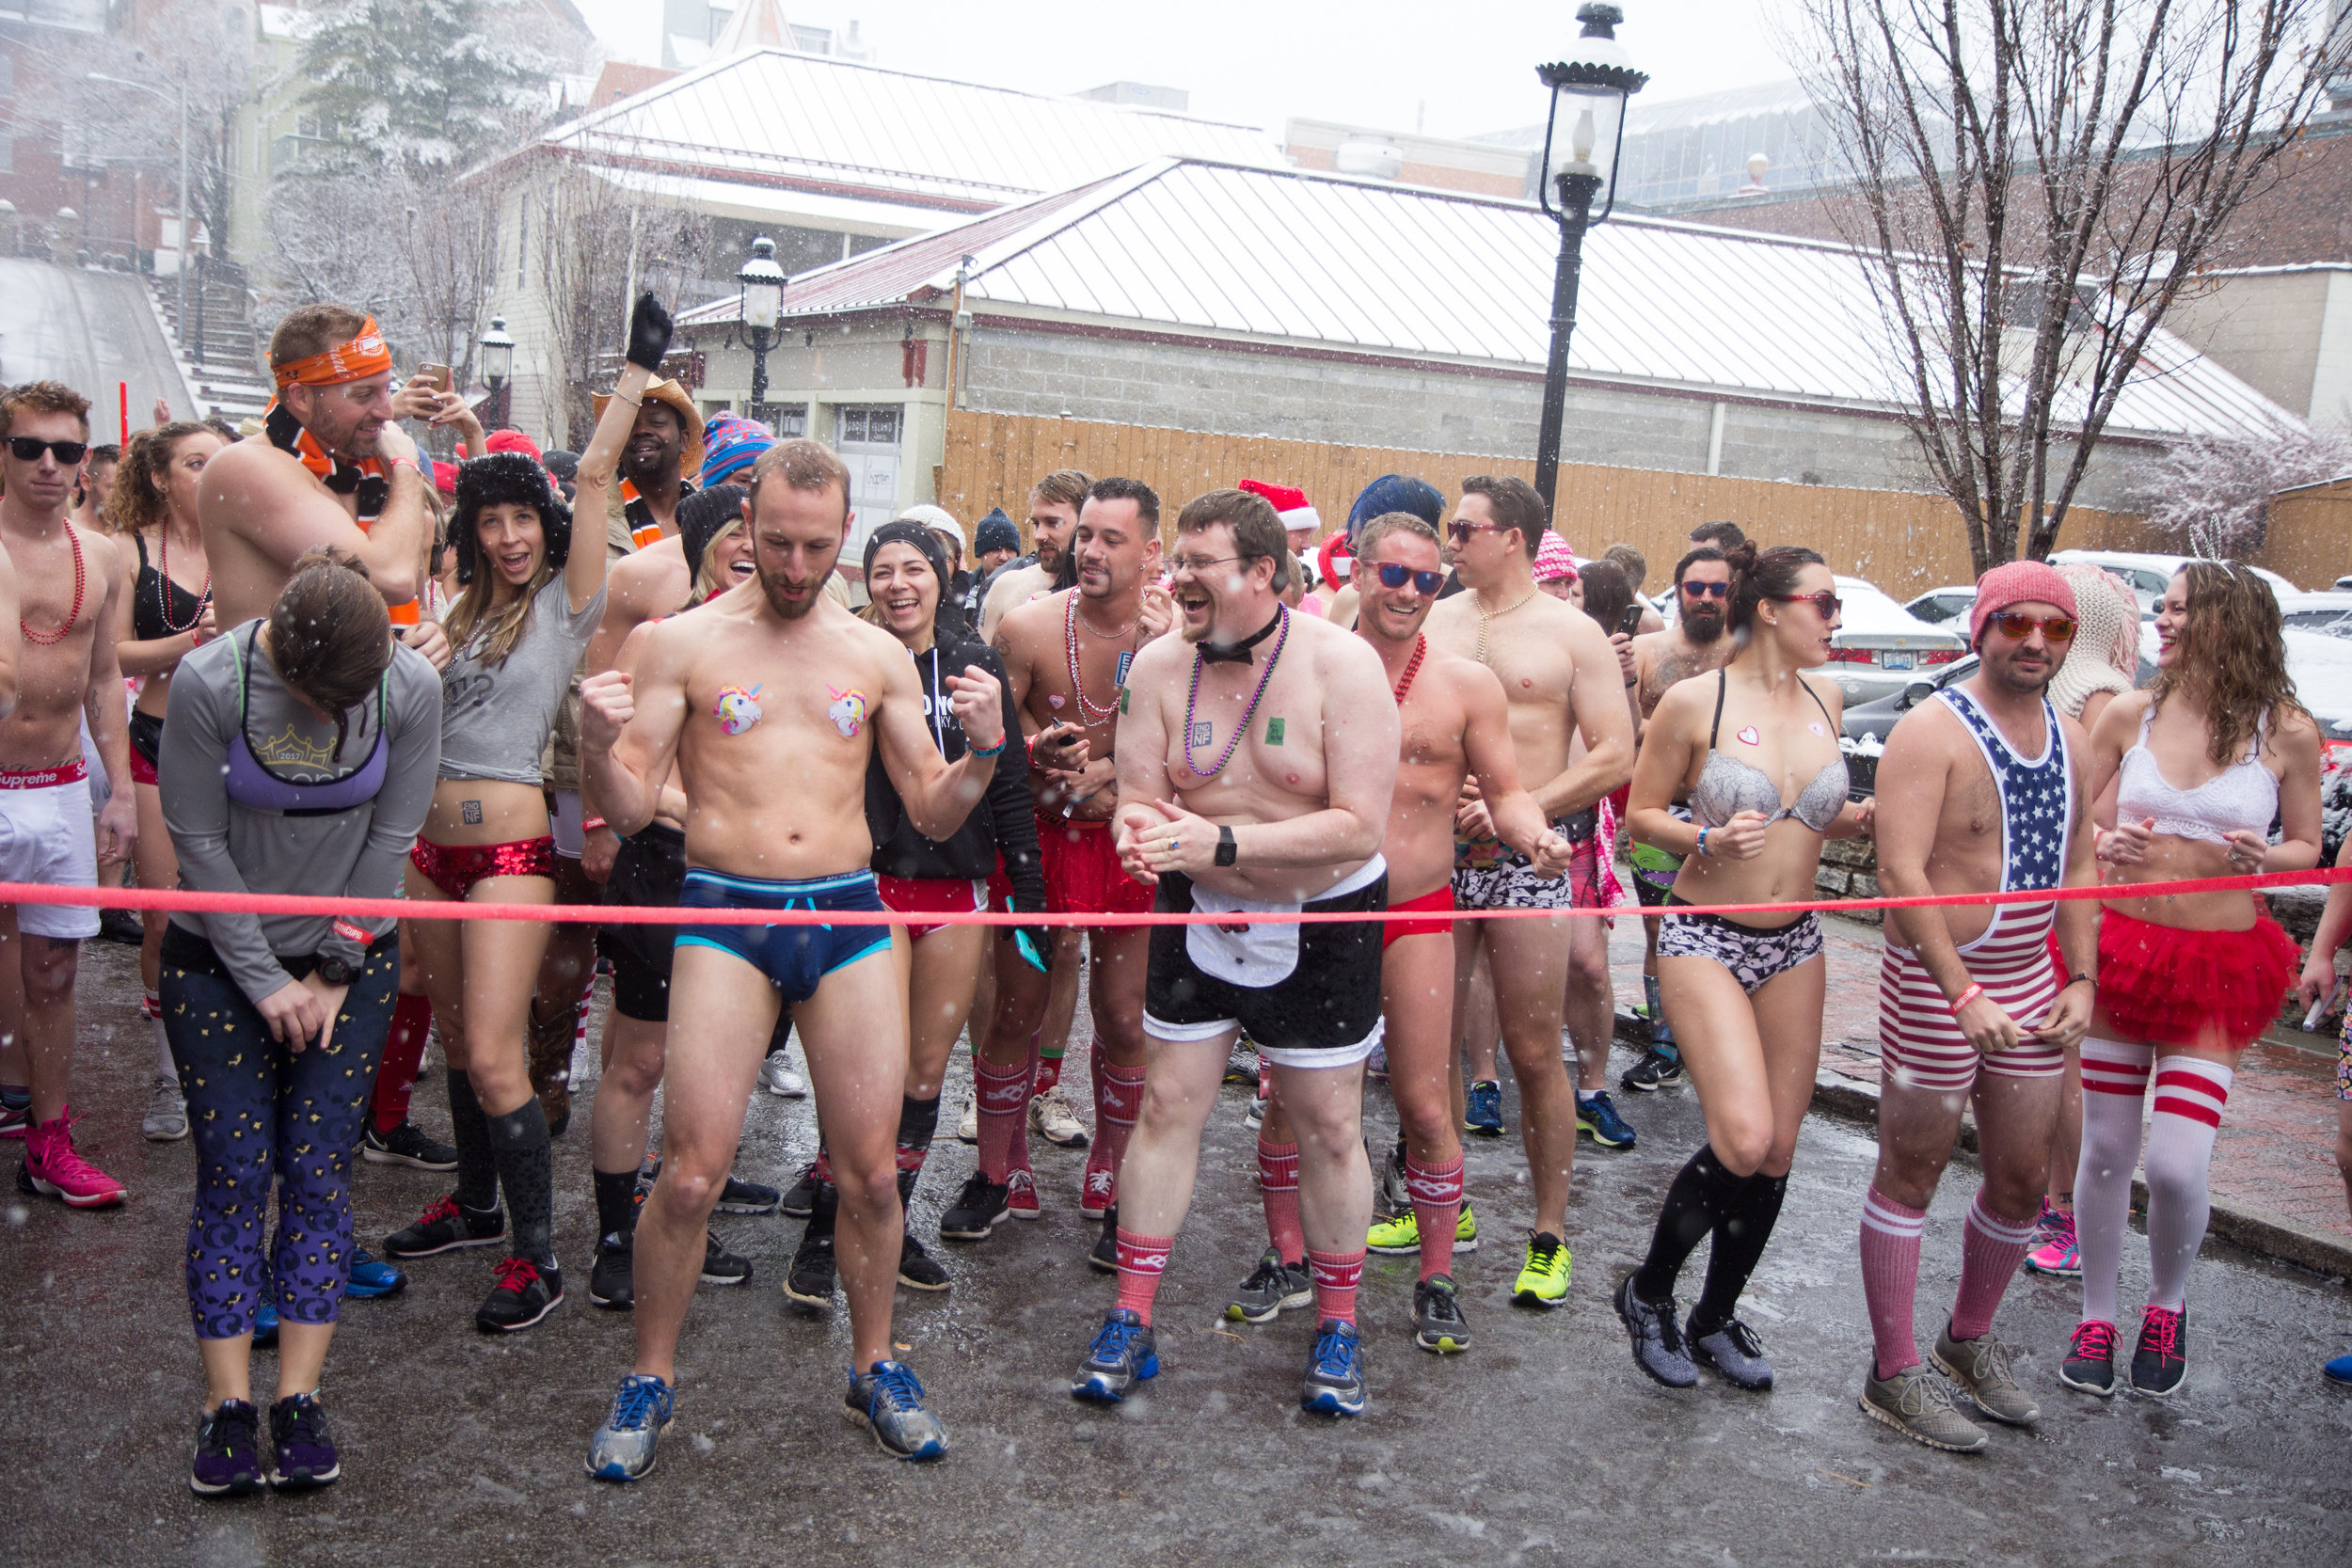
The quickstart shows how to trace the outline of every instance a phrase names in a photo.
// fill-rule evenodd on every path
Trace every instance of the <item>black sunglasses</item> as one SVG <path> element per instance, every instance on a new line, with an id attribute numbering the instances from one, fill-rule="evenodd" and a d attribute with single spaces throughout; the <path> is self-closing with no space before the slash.
<path id="1" fill-rule="evenodd" d="M 1404 587 L 1409 579 L 1422 594 L 1435 594 L 1444 582 L 1444 575 L 1438 572 L 1414 569 L 1403 564 L 1383 562 L 1377 564 L 1377 576 L 1382 584 L 1392 589 Z"/>
<path id="2" fill-rule="evenodd" d="M 1708 597 L 1723 599 L 1728 596 L 1730 586 L 1729 582 L 1710 581 L 1686 581 L 1680 587 L 1684 594 L 1695 599 Z"/>
<path id="3" fill-rule="evenodd" d="M 65 440 L 44 441 L 30 436 L 9 436 L 8 443 L 12 455 L 20 461 L 30 463 L 39 461 L 44 451 L 54 452 L 60 465 L 71 467 L 79 466 L 87 454 L 89 443 L 85 440 Z"/>

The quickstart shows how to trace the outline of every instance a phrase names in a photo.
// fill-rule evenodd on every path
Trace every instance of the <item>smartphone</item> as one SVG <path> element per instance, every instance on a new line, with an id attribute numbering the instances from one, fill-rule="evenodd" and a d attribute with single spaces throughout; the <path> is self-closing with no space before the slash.
<path id="1" fill-rule="evenodd" d="M 1638 634 L 1643 615 L 1644 606 L 1638 601 L 1628 606 L 1620 618 L 1617 631 L 1628 636 Z"/>
<path id="2" fill-rule="evenodd" d="M 427 363 L 419 366 L 410 379 L 412 383 L 429 387 L 438 391 L 446 392 L 452 389 L 452 368 L 445 364 Z"/>

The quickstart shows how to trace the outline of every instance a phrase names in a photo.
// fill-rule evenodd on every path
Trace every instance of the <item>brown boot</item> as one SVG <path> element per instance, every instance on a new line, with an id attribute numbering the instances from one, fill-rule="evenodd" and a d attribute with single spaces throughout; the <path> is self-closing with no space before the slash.
<path id="1" fill-rule="evenodd" d="M 543 1019 L 534 1000 L 529 1015 L 528 1069 L 532 1088 L 543 1108 L 550 1136 L 561 1136 L 567 1125 L 570 1109 L 570 1068 L 576 1031 L 575 1009 L 564 1007 L 553 1020 Z"/>

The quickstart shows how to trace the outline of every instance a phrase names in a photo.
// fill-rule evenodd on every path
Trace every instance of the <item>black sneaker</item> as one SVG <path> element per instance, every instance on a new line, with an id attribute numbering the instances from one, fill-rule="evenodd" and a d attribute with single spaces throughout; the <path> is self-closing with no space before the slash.
<path id="1" fill-rule="evenodd" d="M 361 1140 L 361 1154 L 367 1162 L 403 1165 L 418 1169 L 440 1172 L 453 1171 L 459 1157 L 455 1147 L 439 1143 L 425 1136 L 409 1121 L 405 1120 L 389 1132 L 379 1132 L 371 1122 Z"/>
<path id="2" fill-rule="evenodd" d="M 1090 1266 L 1098 1271 L 1115 1275 L 1118 1271 L 1117 1239 L 1118 1222 L 1118 1210 L 1115 1204 L 1104 1212 L 1098 1240 L 1090 1251 L 1088 1259 Z"/>
<path id="3" fill-rule="evenodd" d="M 617 1310 L 633 1310 L 633 1231 L 608 1234 L 597 1243 L 590 1283 L 590 1301 L 597 1307 Z"/>
<path id="4" fill-rule="evenodd" d="M 506 1236 L 506 1222 L 502 1210 L 495 1207 L 484 1212 L 466 1209 L 450 1194 L 433 1203 L 413 1225 L 388 1237 L 382 1250 L 391 1258 L 407 1259 L 431 1256 L 452 1250 L 495 1244 Z"/>
<path id="5" fill-rule="evenodd" d="M 1621 1076 L 1620 1086 L 1628 1091 L 1651 1092 L 1681 1083 L 1685 1074 L 1677 1048 L 1653 1045 L 1637 1064 Z"/>
<path id="6" fill-rule="evenodd" d="M 707 1230 L 706 1252 L 699 1274 L 699 1282 L 706 1285 L 729 1286 L 743 1284 L 753 1276 L 753 1266 L 749 1260 L 731 1252 L 712 1231 Z"/>
<path id="7" fill-rule="evenodd" d="M 898 1283 L 918 1291 L 940 1292 L 948 1291 L 951 1282 L 945 1269 L 929 1255 L 910 1232 L 902 1237 L 902 1250 L 897 1275 Z"/>
<path id="8" fill-rule="evenodd" d="M 832 1308 L 836 1276 L 834 1228 L 829 1225 L 821 1226 L 812 1221 L 805 1230 L 788 1270 L 783 1291 L 787 1299 L 800 1306 L 818 1312 Z"/>
<path id="9" fill-rule="evenodd" d="M 1759 1338 L 1749 1325 L 1735 1317 L 1715 1327 L 1704 1329 L 1694 1319 L 1686 1325 L 1687 1351 L 1694 1362 L 1709 1366 L 1738 1388 L 1753 1391 L 1770 1390 L 1773 1382 L 1773 1370 L 1765 1356 Z"/>
<path id="10" fill-rule="evenodd" d="M 770 1214 L 779 1210 L 782 1196 L 776 1188 L 741 1180 L 730 1175 L 723 1190 L 714 1207 L 717 1212 L 750 1215 Z"/>
<path id="11" fill-rule="evenodd" d="M 499 1280 L 476 1312 L 477 1328 L 489 1333 L 517 1332 L 536 1324 L 564 1299 L 560 1271 L 555 1265 L 509 1257 L 494 1266 Z"/>
<path id="12" fill-rule="evenodd" d="M 263 1465 L 259 1444 L 259 1410 L 246 1401 L 225 1400 L 215 1411 L 202 1418 L 189 1478 L 190 1490 L 199 1497 L 246 1496 L 259 1491 L 263 1483 Z"/>
<path id="13" fill-rule="evenodd" d="M 996 1226 L 1010 1216 L 1009 1186 L 993 1182 L 977 1171 L 967 1180 L 952 1206 L 942 1214 L 938 1232 L 944 1240 L 975 1241 L 986 1239 Z"/>
<path id="14" fill-rule="evenodd" d="M 1314 1300 L 1312 1277 L 1304 1264 L 1286 1264 L 1276 1248 L 1268 1246 L 1260 1257 L 1254 1269 L 1229 1298 L 1224 1316 L 1232 1321 L 1258 1323 L 1273 1321 L 1281 1310 L 1307 1306 Z"/>
<path id="15" fill-rule="evenodd" d="M 1630 1274 L 1618 1287 L 1614 1306 L 1630 1337 L 1634 1359 L 1643 1371 L 1665 1386 L 1679 1388 L 1692 1387 L 1698 1381 L 1698 1370 L 1685 1350 L 1672 1297 L 1660 1304 L 1647 1303 L 1635 1292 Z"/>
<path id="16" fill-rule="evenodd" d="M 2168 1397 L 2178 1390 L 2185 1377 L 2185 1309 L 2175 1311 L 2152 1306 L 2146 1308 L 2129 1372 L 2133 1390 L 2153 1397 Z"/>
<path id="17" fill-rule="evenodd" d="M 777 1209 L 784 1216 L 804 1220 L 813 1212 L 818 1193 L 823 1185 L 818 1175 L 818 1164 L 813 1159 L 803 1167 L 794 1184 L 783 1193 Z"/>
<path id="18" fill-rule="evenodd" d="M 294 1395 L 277 1401 L 269 1411 L 272 1441 L 267 1481 L 274 1491 L 294 1491 L 312 1489 L 333 1483 L 340 1476 L 339 1461 L 323 1409 L 314 1393 Z"/>
<path id="19" fill-rule="evenodd" d="M 1440 1273 L 1416 1286 L 1414 1296 L 1415 1343 L 1421 1348 L 1438 1354 L 1457 1353 L 1470 1349 L 1471 1338 L 1460 1307 L 1456 1286 L 1450 1276 Z"/>
<path id="20" fill-rule="evenodd" d="M 2084 1320 L 2074 1331 L 2058 1374 L 2064 1386 L 2103 1398 L 2111 1397 L 2116 1389 L 2114 1356 L 2116 1335 L 2112 1324 L 2097 1320 Z"/>

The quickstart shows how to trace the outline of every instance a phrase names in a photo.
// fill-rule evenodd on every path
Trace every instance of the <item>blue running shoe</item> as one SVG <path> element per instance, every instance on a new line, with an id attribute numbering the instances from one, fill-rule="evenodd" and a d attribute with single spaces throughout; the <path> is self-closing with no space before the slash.
<path id="1" fill-rule="evenodd" d="M 1602 1148 L 1613 1149 L 1632 1149 L 1637 1142 L 1637 1132 L 1619 1116 L 1607 1091 L 1599 1091 L 1589 1098 L 1578 1097 L 1577 1120 L 1580 1133 L 1590 1137 Z"/>
<path id="2" fill-rule="evenodd" d="M 912 1370 L 897 1360 L 877 1361 L 866 1375 L 852 1374 L 843 1403 L 847 1416 L 868 1426 L 881 1449 L 897 1459 L 922 1461 L 943 1457 L 948 1449 L 943 1424 L 923 1405 L 924 1391 Z"/>
<path id="3" fill-rule="evenodd" d="M 364 1247 L 355 1247 L 344 1294 L 346 1299 L 373 1299 L 397 1293 L 405 1288 L 409 1277 L 398 1267 L 377 1259 Z"/>
<path id="4" fill-rule="evenodd" d="M 1121 1308 L 1111 1311 L 1089 1347 L 1089 1353 L 1071 1386 L 1073 1397 L 1095 1402 L 1112 1403 L 1120 1402 L 1136 1385 L 1156 1375 L 1158 1370 L 1153 1331 L 1134 1309 Z"/>
<path id="5" fill-rule="evenodd" d="M 1465 1131 L 1499 1138 L 1503 1132 L 1499 1082 L 1491 1080 L 1472 1081 L 1468 1089 L 1463 1127 Z"/>
<path id="6" fill-rule="evenodd" d="M 257 1307 L 251 1340 L 253 1349 L 271 1349 L 276 1347 L 278 1338 L 279 1314 L 274 1302 L 265 1300 Z"/>
<path id="7" fill-rule="evenodd" d="M 1322 1322 L 1309 1368 L 1300 1388 L 1301 1409 L 1313 1413 L 1350 1416 L 1361 1415 L 1366 1402 L 1358 1329 L 1354 1324 L 1328 1318 Z"/>
<path id="8" fill-rule="evenodd" d="M 2323 1375 L 2328 1382 L 2342 1386 L 2352 1386 L 2352 1352 L 2326 1362 L 2322 1368 Z"/>
<path id="9" fill-rule="evenodd" d="M 586 1461 L 587 1473 L 597 1479 L 624 1482 L 641 1479 L 654 1467 L 659 1438 L 675 1418 L 674 1389 L 659 1376 L 631 1373 L 620 1380 L 607 1422 L 593 1434 Z"/>

